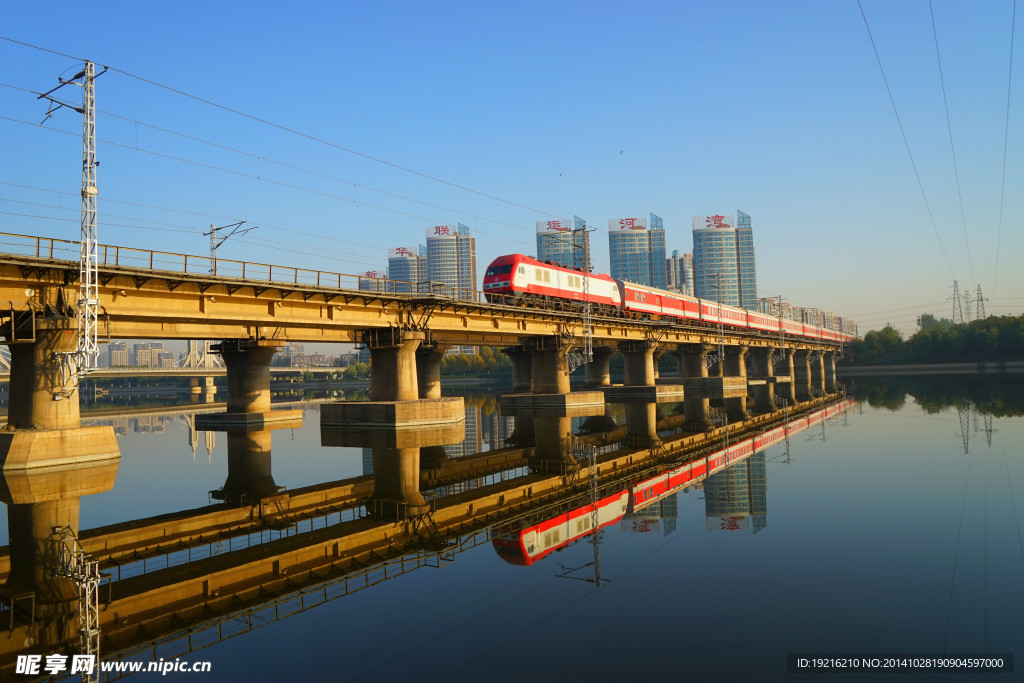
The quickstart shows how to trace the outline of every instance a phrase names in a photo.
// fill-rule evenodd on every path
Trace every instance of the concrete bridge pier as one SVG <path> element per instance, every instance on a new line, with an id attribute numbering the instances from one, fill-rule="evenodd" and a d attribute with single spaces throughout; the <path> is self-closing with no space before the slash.
<path id="1" fill-rule="evenodd" d="M 418 397 L 422 399 L 441 399 L 441 362 L 444 356 L 445 348 L 435 343 L 429 344 L 422 344 L 415 350 L 416 367 L 418 387 Z"/>
<path id="2" fill-rule="evenodd" d="M 749 390 L 747 382 L 747 367 L 746 363 L 750 349 L 747 345 L 724 346 L 724 359 L 722 360 L 723 376 L 740 381 L 736 385 L 742 384 L 744 390 L 740 396 L 723 396 L 723 404 L 730 420 L 745 420 L 750 418 L 750 414 L 747 408 L 747 391 Z"/>
<path id="3" fill-rule="evenodd" d="M 75 351 L 78 345 L 77 318 L 54 316 L 27 321 L 35 326 L 34 340 L 22 342 L 9 337 L 11 357 L 7 429 L 0 433 L 0 465 L 4 470 L 52 465 L 58 466 L 119 458 L 119 449 L 111 426 L 82 427 L 80 423 L 79 396 L 74 378 L 75 364 L 64 354 Z"/>
<path id="4" fill-rule="evenodd" d="M 783 348 L 781 352 L 782 357 L 775 365 L 774 371 L 777 378 L 777 383 L 775 389 L 775 394 L 786 401 L 791 405 L 795 404 L 797 400 L 796 391 L 795 360 L 796 350 L 792 348 Z"/>
<path id="5" fill-rule="evenodd" d="M 806 401 L 812 399 L 812 371 L 810 357 L 811 350 L 806 349 L 797 349 L 794 354 L 793 363 L 794 393 L 796 401 Z"/>
<path id="6" fill-rule="evenodd" d="M 753 410 L 759 413 L 768 413 L 774 410 L 774 397 L 776 381 L 774 366 L 770 359 L 775 349 L 768 347 L 759 347 L 751 350 L 748 361 L 750 373 L 748 380 L 749 389 L 753 400 Z"/>
<path id="7" fill-rule="evenodd" d="M 826 351 L 823 358 L 825 391 L 832 394 L 838 390 L 838 385 L 836 375 L 836 369 L 837 351 Z"/>
<path id="8" fill-rule="evenodd" d="M 533 391 L 533 353 L 523 345 L 504 347 L 501 352 L 510 358 L 513 368 L 513 393 L 528 393 Z"/>
<path id="9" fill-rule="evenodd" d="M 568 356 L 572 349 L 572 343 L 559 336 L 525 338 L 522 345 L 523 351 L 532 354 L 532 393 L 513 393 L 503 395 L 500 400 L 503 407 L 541 407 L 546 406 L 564 408 L 603 404 L 604 396 L 600 391 L 571 392 Z M 516 380 L 516 386 L 522 386 L 526 383 Z M 526 361 L 522 361 L 521 367 L 525 370 Z M 514 363 L 516 356 L 510 355 Z"/>
<path id="10" fill-rule="evenodd" d="M 710 344 L 704 343 L 700 344 L 689 344 L 681 345 L 677 351 L 677 363 L 680 370 L 679 377 L 684 378 L 703 378 L 709 376 L 707 361 L 707 356 L 716 348 Z"/>
<path id="11" fill-rule="evenodd" d="M 589 389 L 597 389 L 610 385 L 610 360 L 614 352 L 612 348 L 604 346 L 598 346 L 593 348 L 593 357 L 590 363 L 585 366 L 585 386 Z"/>
<path id="12" fill-rule="evenodd" d="M 529 447 L 535 445 L 536 432 L 534 422 L 534 415 L 523 414 L 514 416 L 514 426 L 512 431 L 507 440 L 508 444 L 514 445 L 518 447 Z"/>
<path id="13" fill-rule="evenodd" d="M 811 351 L 809 359 L 810 375 L 810 382 L 814 396 L 819 397 L 825 394 L 825 378 L 824 355 L 821 350 Z"/>
<path id="14" fill-rule="evenodd" d="M 213 376 L 190 377 L 190 402 L 194 404 L 200 404 L 211 403 L 215 401 L 216 388 Z"/>
<path id="15" fill-rule="evenodd" d="M 624 354 L 624 380 L 622 386 L 608 387 L 605 391 L 605 396 L 614 401 L 657 401 L 680 400 L 683 395 L 683 387 L 679 384 L 659 384 L 657 361 L 664 351 L 658 347 L 656 342 L 649 340 L 619 342 L 619 350 Z"/>
<path id="16" fill-rule="evenodd" d="M 321 427 L 419 427 L 454 423 L 465 420 L 464 402 L 462 397 L 440 398 L 440 368 L 441 352 L 426 332 L 389 327 L 364 330 L 361 341 L 370 349 L 371 359 L 370 400 L 328 403 L 321 406 Z M 424 341 L 428 343 L 422 352 L 417 353 Z M 419 368 L 425 371 L 421 382 Z"/>
<path id="17" fill-rule="evenodd" d="M 252 429 L 279 421 L 293 421 L 302 418 L 302 410 L 271 410 L 270 363 L 275 351 L 283 345 L 281 341 L 249 338 L 224 340 L 211 348 L 223 357 L 227 374 L 226 413 L 196 415 L 196 425 L 198 429 L 217 430 L 231 426 Z"/>

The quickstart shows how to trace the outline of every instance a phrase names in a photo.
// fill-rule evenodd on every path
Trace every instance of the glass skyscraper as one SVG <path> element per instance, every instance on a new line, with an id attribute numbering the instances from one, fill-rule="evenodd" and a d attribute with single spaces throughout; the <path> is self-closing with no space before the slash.
<path id="1" fill-rule="evenodd" d="M 549 261 L 563 266 L 583 270 L 590 263 L 589 259 L 590 253 L 589 234 L 584 220 L 574 216 L 574 221 L 562 220 L 536 221 L 537 258 L 542 261 Z"/>
<path id="2" fill-rule="evenodd" d="M 750 310 L 757 310 L 756 264 L 750 216 L 738 211 L 738 220 L 734 226 L 732 216 L 726 215 L 695 216 L 692 220 L 694 249 L 693 254 L 694 282 L 694 293 L 698 297 Z"/>
<path id="3" fill-rule="evenodd" d="M 434 286 L 441 285 L 448 286 L 441 293 L 462 298 L 471 298 L 477 289 L 476 282 L 475 240 L 471 235 L 468 227 L 460 223 L 457 227 L 445 225 L 428 228 L 426 241 L 427 261 L 427 278 Z"/>
<path id="4" fill-rule="evenodd" d="M 678 250 L 673 250 L 672 255 L 666 262 L 666 288 L 690 296 L 694 296 L 693 257 L 692 253 L 686 253 L 680 256 Z"/>
<path id="5" fill-rule="evenodd" d="M 427 266 L 426 247 L 421 245 L 418 251 L 414 252 L 411 248 L 403 247 L 389 249 L 388 272 L 389 279 L 393 280 L 395 291 L 401 293 L 413 293 L 417 291 L 418 284 L 428 279 Z M 428 285 L 424 283 L 422 288 L 427 289 Z"/>
<path id="6" fill-rule="evenodd" d="M 611 276 L 615 278 L 664 289 L 666 285 L 666 275 L 665 234 L 662 219 L 651 213 L 651 226 L 648 230 L 647 218 L 625 218 L 609 220 L 609 241 Z"/>

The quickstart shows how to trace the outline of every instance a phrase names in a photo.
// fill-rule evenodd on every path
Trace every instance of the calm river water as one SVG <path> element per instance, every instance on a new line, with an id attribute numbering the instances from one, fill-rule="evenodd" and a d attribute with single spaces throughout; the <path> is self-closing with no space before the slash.
<path id="1" fill-rule="evenodd" d="M 1024 543 L 1024 380 L 1010 376 L 846 380 L 853 402 L 846 410 L 722 471 L 605 524 L 600 534 L 600 585 L 593 580 L 595 554 L 588 536 L 529 564 L 500 554 L 489 541 L 461 551 L 439 567 L 425 566 L 306 610 L 283 606 L 277 619 L 259 615 L 257 628 L 182 656 L 212 662 L 212 673 L 181 675 L 194 680 L 400 680 L 445 681 L 686 679 L 699 681 L 828 680 L 828 673 L 786 673 L 790 653 L 1024 653 Z M 226 435 L 192 431 L 187 412 L 83 420 L 88 424 L 114 424 L 122 456 L 113 489 L 81 498 L 81 530 L 211 505 L 211 490 L 230 489 Z M 369 448 L 321 445 L 318 403 L 306 403 L 301 427 L 274 430 L 260 480 L 242 486 L 278 486 L 288 490 L 361 476 L 374 468 Z M 469 395 L 465 443 L 445 446 L 448 459 L 504 448 L 517 420 L 499 415 L 495 395 Z M 521 466 L 448 487 L 438 495 L 479 488 L 530 474 Z M 932 673 L 885 676 L 889 679 L 983 681 L 984 674 Z M 989 680 L 1023 680 L 1024 661 L 1017 661 L 1015 674 L 989 674 Z M 0 543 L 7 543 L 6 508 L 2 509 Z M 609 415 L 620 425 L 627 411 L 619 405 Z M 834 676 L 838 680 L 874 679 L 863 673 Z"/>

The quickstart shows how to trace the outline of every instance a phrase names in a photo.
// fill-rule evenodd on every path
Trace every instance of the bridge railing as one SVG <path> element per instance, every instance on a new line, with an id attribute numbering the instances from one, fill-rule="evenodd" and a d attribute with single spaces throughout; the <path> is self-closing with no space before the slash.
<path id="1" fill-rule="evenodd" d="M 98 245 L 97 261 L 100 266 L 134 268 L 197 275 L 215 274 L 215 276 L 281 284 L 305 285 L 398 294 L 427 294 L 476 302 L 484 302 L 484 293 L 472 289 L 458 288 L 435 282 L 408 282 L 364 275 L 347 274 L 253 262 L 225 259 L 111 245 Z M 16 255 L 77 262 L 80 257 L 80 243 L 66 240 L 6 233 L 0 233 L 0 251 Z"/>

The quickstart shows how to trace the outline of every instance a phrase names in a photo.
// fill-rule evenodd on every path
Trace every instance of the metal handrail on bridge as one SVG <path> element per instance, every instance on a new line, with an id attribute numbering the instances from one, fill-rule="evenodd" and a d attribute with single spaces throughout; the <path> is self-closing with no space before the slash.
<path id="1" fill-rule="evenodd" d="M 210 276 L 280 284 L 301 285 L 392 294 L 424 294 L 477 302 L 485 301 L 483 292 L 435 282 L 410 282 L 362 275 L 348 274 L 246 261 L 241 261 L 120 246 L 100 244 L 98 248 L 98 266 L 103 267 L 134 268 L 200 276 Z M 80 243 L 67 240 L 0 232 L 0 247 L 7 254 L 45 259 L 77 262 L 80 256 Z"/>

